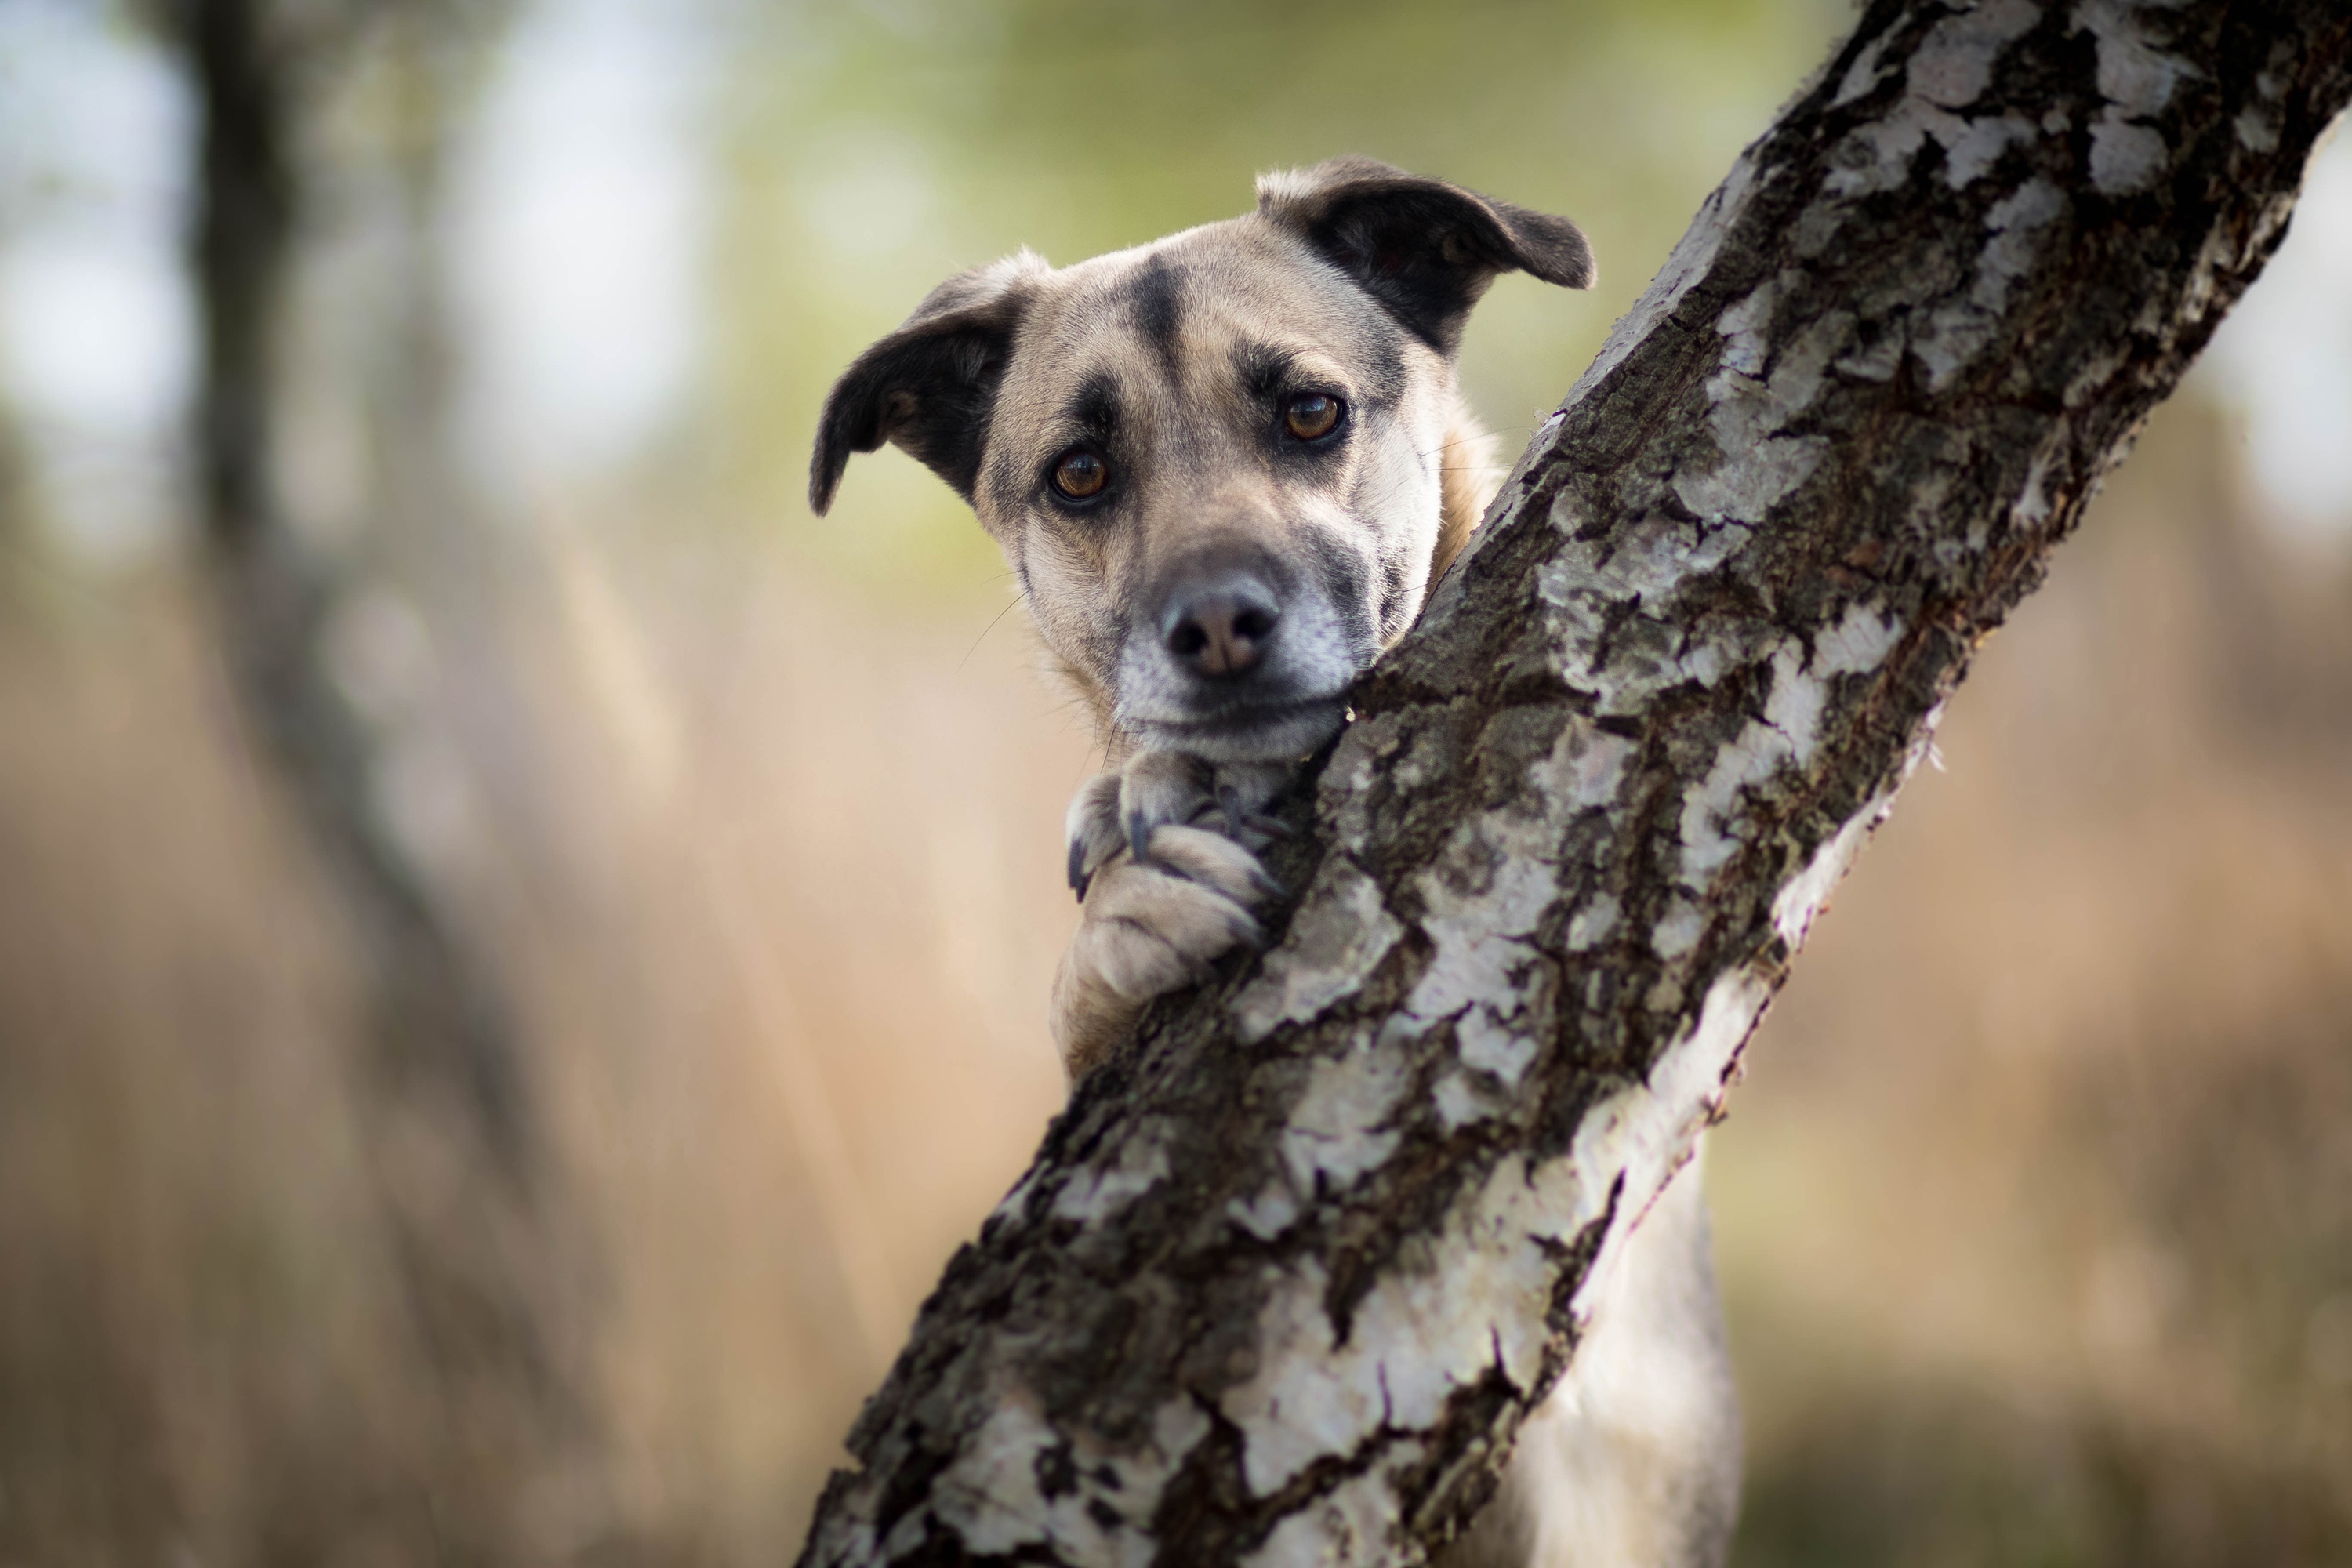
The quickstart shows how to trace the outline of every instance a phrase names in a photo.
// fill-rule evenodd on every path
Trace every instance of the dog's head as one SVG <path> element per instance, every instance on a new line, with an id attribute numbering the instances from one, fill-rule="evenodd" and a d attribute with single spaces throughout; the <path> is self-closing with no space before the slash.
<path id="1" fill-rule="evenodd" d="M 1006 552 L 1044 637 L 1120 741 L 1227 762 L 1282 762 L 1310 752 L 1338 727 L 1348 684 L 1417 616 L 1438 552 L 1457 409 L 1452 363 L 1466 314 L 1498 273 L 1517 268 L 1570 288 L 1591 283 L 1591 251 L 1573 224 L 1358 158 L 1262 178 L 1256 212 L 1056 270 L 1028 252 L 950 279 L 846 371 L 827 398 L 814 450 L 810 500 L 825 511 L 851 454 L 895 442 L 956 487 Z"/>

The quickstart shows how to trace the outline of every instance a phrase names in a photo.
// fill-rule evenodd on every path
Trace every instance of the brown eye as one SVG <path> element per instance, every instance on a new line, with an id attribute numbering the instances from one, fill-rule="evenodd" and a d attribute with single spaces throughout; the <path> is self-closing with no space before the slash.
<path id="1" fill-rule="evenodd" d="M 1067 453 L 1060 459 L 1053 472 L 1052 480 L 1056 490 L 1065 497 L 1073 500 L 1089 499 L 1102 491 L 1108 481 L 1108 466 L 1098 455 L 1091 451 L 1081 449 Z"/>
<path id="2" fill-rule="evenodd" d="M 1292 437 L 1304 441 L 1313 441 L 1329 434 L 1339 422 L 1342 405 L 1338 399 L 1320 394 L 1307 394 L 1293 398 L 1286 405 L 1284 415 L 1285 428 Z"/>

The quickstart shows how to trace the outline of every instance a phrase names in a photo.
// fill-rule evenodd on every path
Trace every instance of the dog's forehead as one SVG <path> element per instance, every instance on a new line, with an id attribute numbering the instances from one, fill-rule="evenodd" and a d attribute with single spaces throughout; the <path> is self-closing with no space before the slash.
<path id="1" fill-rule="evenodd" d="M 1026 316 L 1008 370 L 1007 386 L 1030 398 L 1106 374 L 1128 383 L 1177 384 L 1229 369 L 1237 353 L 1257 348 L 1328 355 L 1343 369 L 1369 358 L 1392 359 L 1402 334 L 1362 289 L 1286 231 L 1251 215 L 1182 232 L 1142 247 L 1091 258 L 1049 275 Z"/>

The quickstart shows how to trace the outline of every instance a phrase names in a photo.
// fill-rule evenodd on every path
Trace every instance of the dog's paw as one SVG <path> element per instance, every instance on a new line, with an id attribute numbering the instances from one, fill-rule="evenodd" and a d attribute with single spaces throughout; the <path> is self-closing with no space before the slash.
<path id="1" fill-rule="evenodd" d="M 1207 978 L 1213 962 L 1238 945 L 1260 941 L 1255 909 L 1279 891 L 1253 851 L 1282 829 L 1260 813 L 1286 770 L 1221 770 L 1172 752 L 1145 752 L 1083 786 L 1070 807 L 1068 872 L 1086 911 L 1056 977 L 1052 1012 L 1055 1038 L 1073 1079 L 1101 1058 L 1150 998 Z"/>
<path id="2" fill-rule="evenodd" d="M 1122 852 L 1139 864 L 1150 862 L 1152 837 L 1161 826 L 1212 826 L 1237 844 L 1252 845 L 1287 836 L 1287 829 L 1262 811 L 1290 773 L 1283 764 L 1213 765 L 1193 757 L 1170 752 L 1141 752 L 1131 756 L 1121 769 L 1097 775 L 1075 795 L 1066 816 L 1067 875 L 1073 890 L 1083 902 L 1095 874 Z"/>

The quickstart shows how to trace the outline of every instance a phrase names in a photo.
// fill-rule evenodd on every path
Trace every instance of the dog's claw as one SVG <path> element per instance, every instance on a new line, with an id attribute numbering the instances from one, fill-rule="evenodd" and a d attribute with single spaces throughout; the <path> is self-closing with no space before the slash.
<path id="1" fill-rule="evenodd" d="M 1149 852 L 1149 843 L 1151 832 L 1150 818 L 1143 813 L 1136 812 L 1128 816 L 1127 834 L 1131 857 L 1138 866 L 1148 866 L 1152 863 Z"/>
<path id="2" fill-rule="evenodd" d="M 1277 840 L 1287 841 L 1295 837 L 1295 832 L 1280 819 L 1263 814 L 1249 814 L 1242 819 L 1246 827 Z"/>
<path id="3" fill-rule="evenodd" d="M 1072 840 L 1068 849 L 1067 865 L 1068 883 L 1079 901 L 1083 902 L 1091 878 L 1086 867 L 1087 845 L 1083 839 Z"/>
<path id="4" fill-rule="evenodd" d="M 1227 784 L 1220 786 L 1217 791 L 1217 801 L 1224 815 L 1229 837 L 1239 840 L 1249 816 L 1243 807 L 1239 792 L 1234 785 Z"/>

